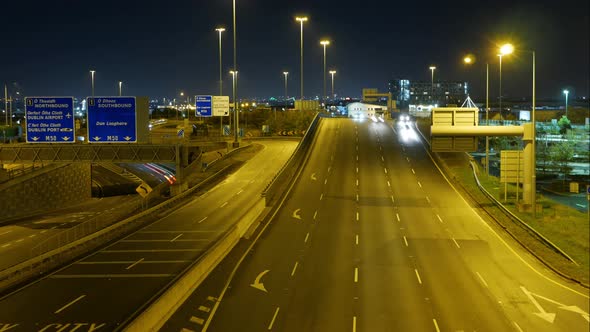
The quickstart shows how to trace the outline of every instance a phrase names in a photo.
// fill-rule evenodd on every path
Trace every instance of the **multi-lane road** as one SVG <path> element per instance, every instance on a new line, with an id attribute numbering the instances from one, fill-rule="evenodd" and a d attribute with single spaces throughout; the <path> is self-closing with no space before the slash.
<path id="1" fill-rule="evenodd" d="M 254 203 L 252 197 L 259 196 L 263 189 L 291 155 L 297 143 L 292 141 L 263 142 L 264 148 L 238 170 L 211 189 L 166 216 L 144 228 L 110 244 L 28 286 L 18 290 L 0 299 L 0 331 L 112 331 L 123 322 L 197 258 Z"/>
<path id="2" fill-rule="evenodd" d="M 187 301 L 192 308 L 183 307 L 165 326 L 167 331 L 463 331 L 588 331 L 589 290 L 558 277 L 490 223 L 480 218 L 437 169 L 412 126 L 392 127 L 386 123 L 356 122 L 350 119 L 324 119 L 320 125 L 311 155 L 287 199 L 266 230 L 248 253 L 226 288 L 220 283 L 204 283 Z M 227 270 L 209 277 L 221 278 L 227 275 Z M 199 304 L 190 298 L 203 299 Z"/>

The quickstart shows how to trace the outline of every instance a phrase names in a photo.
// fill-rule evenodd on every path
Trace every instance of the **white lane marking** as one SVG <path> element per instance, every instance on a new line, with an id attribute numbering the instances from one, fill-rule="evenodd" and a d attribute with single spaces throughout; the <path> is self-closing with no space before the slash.
<path id="1" fill-rule="evenodd" d="M 443 221 L 441 217 L 437 214 L 438 215 L 436 215 L 439 221 L 439 222 L 443 223 Z"/>
<path id="2" fill-rule="evenodd" d="M 402 221 L 400 219 L 400 217 L 398 213 L 397 214 L 396 212 L 396 217 L 398 222 Z"/>
<path id="3" fill-rule="evenodd" d="M 30 238 L 32 238 L 36 236 L 36 234 L 33 234 L 28 236 Z"/>
<path id="4" fill-rule="evenodd" d="M 295 273 L 298 265 L 298 262 L 296 261 L 292 270 L 291 275 L 292 276 L 294 276 Z"/>
<path id="5" fill-rule="evenodd" d="M 306 235 L 305 240 L 304 238 L 304 242 L 305 244 L 308 240 L 310 233 L 309 235 L 309 231 Z"/>
<path id="6" fill-rule="evenodd" d="M 488 285 L 486 281 L 484 279 L 480 274 L 481 273 L 477 272 L 476 273 L 482 282 L 485 286 L 486 287 L 488 287 Z"/>
<path id="7" fill-rule="evenodd" d="M 381 160 L 384 161 L 384 157 L 382 156 L 381 155 Z"/>
<path id="8" fill-rule="evenodd" d="M 316 220 L 317 214 L 318 213 L 317 210 L 314 212 L 313 219 L 314 220 Z"/>
<path id="9" fill-rule="evenodd" d="M 203 305 L 199 306 L 198 310 L 201 311 L 206 312 L 206 313 L 210 312 L 211 309 L 209 307 L 201 306 Z"/>
<path id="10" fill-rule="evenodd" d="M 11 243 L 8 243 L 1 246 L 3 248 L 7 247 L 11 245 Z"/>
<path id="11" fill-rule="evenodd" d="M 359 212 L 356 212 L 356 220 L 359 221 Z"/>
<path id="12" fill-rule="evenodd" d="M 357 178 L 356 182 L 356 186 L 360 185 L 359 184 L 359 180 Z"/>
<path id="13" fill-rule="evenodd" d="M 50 228 L 53 229 L 57 228 L 57 226 L 53 226 L 53 227 Z"/>
<path id="14" fill-rule="evenodd" d="M 387 181 L 388 186 L 390 187 L 391 186 L 390 181 Z"/>
<path id="15" fill-rule="evenodd" d="M 195 323 L 199 325 L 203 325 L 204 321 L 203 319 L 193 316 L 191 316 L 191 318 L 189 320 L 190 322 Z"/>
<path id="16" fill-rule="evenodd" d="M 332 162 L 334 159 L 334 155 L 332 153 L 331 158 Z"/>
<path id="17" fill-rule="evenodd" d="M 356 149 L 358 152 L 358 146 L 357 144 Z"/>
<path id="18" fill-rule="evenodd" d="M 272 319 L 269 325 L 268 326 L 268 330 L 271 330 L 277 316 L 280 308 L 278 307 L 277 307 L 274 314 Z"/>
<path id="19" fill-rule="evenodd" d="M 440 332 L 440 330 L 437 323 L 436 319 L 433 318 L 433 323 L 437 332 Z"/>
<path id="20" fill-rule="evenodd" d="M 208 217 L 207 216 L 203 218 L 199 221 L 198 222 L 199 224 L 206 220 Z"/>
<path id="21" fill-rule="evenodd" d="M 355 243 L 357 246 L 359 242 L 359 238 L 358 233 L 355 237 Z"/>
<path id="22" fill-rule="evenodd" d="M 132 268 L 143 261 L 145 259 L 143 258 L 140 259 L 127 267 L 126 266 L 126 270 L 128 270 Z"/>
<path id="23" fill-rule="evenodd" d="M 426 195 L 426 199 L 429 204 L 431 202 L 429 197 L 427 196 Z"/>
<path id="24" fill-rule="evenodd" d="M 408 243 L 407 239 L 404 235 L 403 238 L 406 246 L 409 246 Z"/>
<path id="25" fill-rule="evenodd" d="M 22 238 L 15 241 L 15 242 L 19 243 L 17 242 L 21 242 L 25 239 Z"/>
<path id="26" fill-rule="evenodd" d="M 406 157 L 407 162 L 411 162 L 410 161 L 409 157 Z M 405 150 L 404 149 L 404 151 L 405 151 Z"/>
<path id="27" fill-rule="evenodd" d="M 359 196 L 360 195 L 356 194 L 356 199 L 357 203 L 359 200 Z"/>
<path id="28" fill-rule="evenodd" d="M 360 172 L 359 171 L 359 168 L 357 166 L 356 168 L 356 173 Z"/>
<path id="29" fill-rule="evenodd" d="M 413 168 L 411 170 L 414 175 L 415 173 L 415 172 Z"/>
<path id="30" fill-rule="evenodd" d="M 422 283 L 419 273 L 417 269 L 415 269 L 415 273 L 417 277 L 419 283 L 422 284 Z"/>
<path id="31" fill-rule="evenodd" d="M 323 198 L 323 192 L 320 197 L 320 200 L 324 199 Z"/>
<path id="32" fill-rule="evenodd" d="M 13 231 L 14 230 L 10 230 L 3 233 L 0 233 L 0 236 L 3 235 L 7 234 Z"/>
<path id="33" fill-rule="evenodd" d="M 354 276 L 354 282 L 357 283 L 358 281 L 358 268 L 355 267 Z"/>
<path id="34" fill-rule="evenodd" d="M 329 173 L 331 169 L 331 165 L 329 168 L 328 166 L 328 173 Z"/>
<path id="35" fill-rule="evenodd" d="M 359 159 L 357 154 L 356 159 L 357 162 Z"/>
<path id="36" fill-rule="evenodd" d="M 327 179 L 325 179 L 324 184 L 327 184 Z"/>
<path id="37" fill-rule="evenodd" d="M 227 201 L 225 202 L 220 206 L 221 208 L 225 207 L 228 203 Z"/>
<path id="38" fill-rule="evenodd" d="M 188 329 L 183 327 L 180 331 L 181 332 L 195 332 L 194 330 Z"/>
<path id="39" fill-rule="evenodd" d="M 42 230 L 40 233 L 42 234 L 48 231 L 46 230 Z"/>
<path id="40" fill-rule="evenodd" d="M 456 240 L 455 238 L 452 238 L 453 241 L 458 248 L 460 248 L 460 246 Z"/>
<path id="41" fill-rule="evenodd" d="M 513 323 L 517 329 L 518 331 L 523 332 L 522 328 L 515 322 L 513 320 Z"/>
<path id="42" fill-rule="evenodd" d="M 65 305 L 53 313 L 57 314 L 64 310 L 75 303 L 76 302 L 80 300 L 86 296 L 87 295 L 82 295 L 80 296 L 74 300 Z"/>
<path id="43" fill-rule="evenodd" d="M 170 242 L 173 242 L 182 236 L 184 234 L 179 234 L 179 235 L 172 239 Z"/>
<path id="44" fill-rule="evenodd" d="M 385 173 L 387 174 L 388 173 L 387 168 L 384 168 Z"/>
<path id="45" fill-rule="evenodd" d="M 422 186 L 419 180 L 418 183 L 418 184 L 421 189 L 422 187 Z"/>
<path id="46" fill-rule="evenodd" d="M 242 193 L 243 191 L 243 189 L 242 189 L 235 194 L 238 195 Z"/>
<path id="47" fill-rule="evenodd" d="M 395 197 L 391 196 L 390 195 L 392 203 L 395 203 L 394 198 Z"/>
<path id="48" fill-rule="evenodd" d="M 355 316 L 353 316 L 353 319 L 352 332 L 356 332 L 356 325 L 357 317 Z"/>

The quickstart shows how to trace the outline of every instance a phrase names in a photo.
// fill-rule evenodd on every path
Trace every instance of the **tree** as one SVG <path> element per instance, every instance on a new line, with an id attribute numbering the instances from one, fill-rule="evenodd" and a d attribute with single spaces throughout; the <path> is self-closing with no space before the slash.
<path id="1" fill-rule="evenodd" d="M 565 115 L 561 117 L 558 122 L 558 125 L 560 129 L 560 134 L 565 134 L 567 133 L 567 129 L 572 129 L 571 122 Z"/>
<path id="2" fill-rule="evenodd" d="M 563 174 L 563 180 L 564 182 L 573 168 L 568 164 L 572 159 L 574 155 L 574 145 L 570 140 L 566 140 L 553 144 L 549 149 L 549 153 L 552 163 L 557 169 L 558 173 Z"/>

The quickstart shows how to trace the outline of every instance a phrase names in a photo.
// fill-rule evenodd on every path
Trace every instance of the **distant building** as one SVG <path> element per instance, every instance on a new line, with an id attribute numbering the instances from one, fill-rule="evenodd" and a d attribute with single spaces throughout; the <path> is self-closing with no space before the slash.
<path id="1" fill-rule="evenodd" d="M 388 84 L 388 88 L 391 93 L 399 108 L 406 109 L 411 105 L 432 105 L 436 104 L 440 106 L 451 104 L 461 105 L 466 98 L 468 93 L 468 82 L 454 82 L 438 81 L 433 84 L 429 81 L 412 81 L 405 79 L 393 79 Z"/>
<path id="2" fill-rule="evenodd" d="M 388 110 L 386 106 L 358 102 L 354 102 L 346 105 L 346 110 L 348 114 L 348 117 L 357 118 L 366 118 L 379 117 L 383 118 Z"/>

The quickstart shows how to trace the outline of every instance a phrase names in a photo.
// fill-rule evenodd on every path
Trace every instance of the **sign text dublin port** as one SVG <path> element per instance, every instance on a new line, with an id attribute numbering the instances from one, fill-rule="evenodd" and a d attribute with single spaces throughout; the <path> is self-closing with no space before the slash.
<path id="1" fill-rule="evenodd" d="M 25 100 L 25 108 L 26 128 L 27 132 L 26 139 L 27 143 L 70 143 L 74 142 L 74 126 L 73 103 L 73 97 L 27 97 Z"/>

